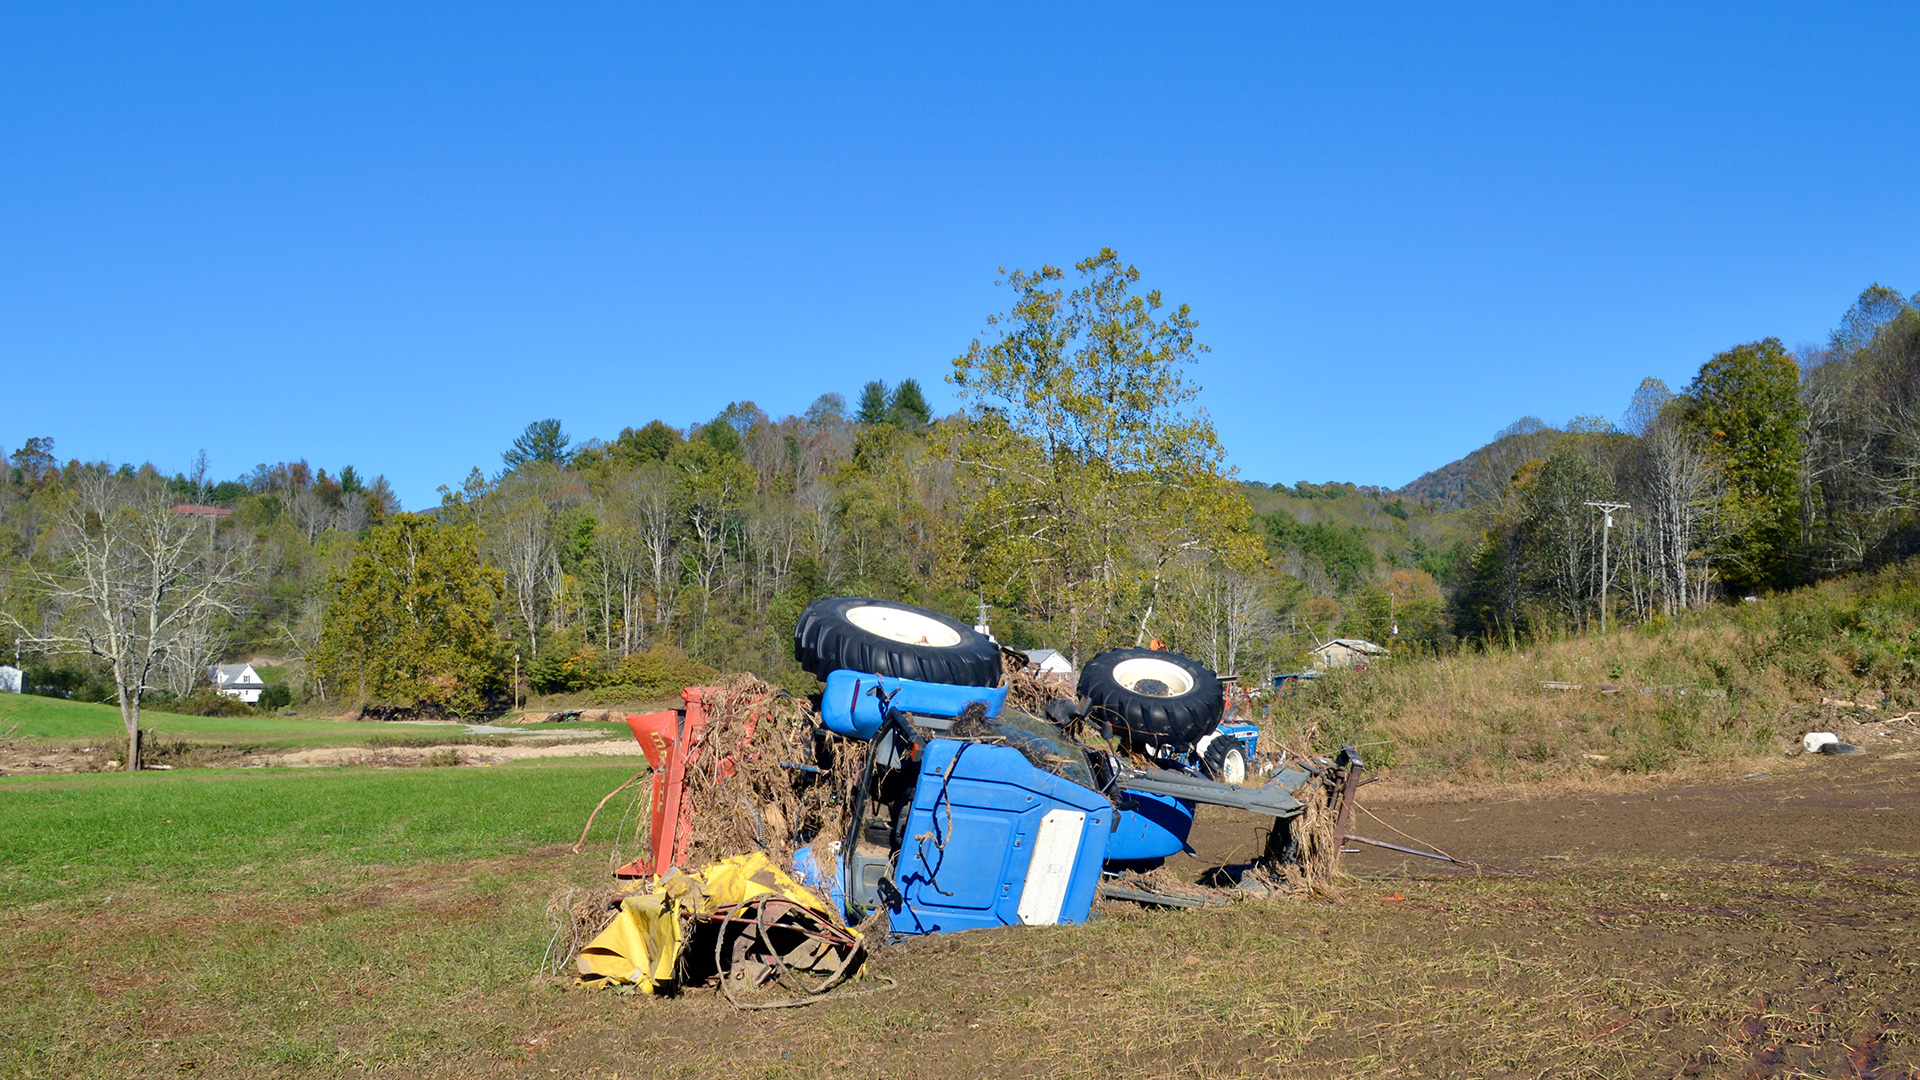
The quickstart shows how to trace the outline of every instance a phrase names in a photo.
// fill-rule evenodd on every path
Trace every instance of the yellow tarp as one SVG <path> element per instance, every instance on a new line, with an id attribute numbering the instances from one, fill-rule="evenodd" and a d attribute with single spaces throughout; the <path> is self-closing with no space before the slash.
<path id="1" fill-rule="evenodd" d="M 735 856 L 692 873 L 670 872 L 649 895 L 626 898 L 613 922 L 580 952 L 577 962 L 582 984 L 599 985 L 633 984 L 650 994 L 673 982 L 679 963 L 685 922 L 762 896 L 776 896 L 810 909 L 831 923 L 830 910 L 813 894 L 775 865 L 764 852 Z"/>

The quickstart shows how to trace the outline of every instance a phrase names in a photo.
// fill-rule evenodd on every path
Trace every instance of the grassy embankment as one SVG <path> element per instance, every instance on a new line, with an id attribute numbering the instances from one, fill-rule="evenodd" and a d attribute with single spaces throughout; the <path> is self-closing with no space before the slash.
<path id="1" fill-rule="evenodd" d="M 1359 672 L 1337 672 L 1275 702 L 1268 723 L 1283 742 L 1330 752 L 1344 742 L 1359 746 L 1372 763 L 1396 767 L 1402 775 L 1527 780 L 1587 773 L 1647 772 L 1780 752 L 1806 731 L 1920 708 L 1920 562 L 1735 606 L 1717 607 L 1610 633 L 1540 640 L 1437 657 L 1395 659 Z M 1579 684 L 1579 689 L 1544 689 L 1543 682 Z"/>

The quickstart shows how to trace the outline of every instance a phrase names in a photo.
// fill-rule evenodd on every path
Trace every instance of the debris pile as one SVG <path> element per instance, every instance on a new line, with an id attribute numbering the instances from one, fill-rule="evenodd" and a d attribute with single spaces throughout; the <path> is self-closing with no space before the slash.
<path id="1" fill-rule="evenodd" d="M 622 985 L 654 994 L 714 981 L 741 1008 L 806 1004 L 845 982 L 887 937 L 1005 926 L 1081 922 L 1099 899 L 1169 907 L 1208 906 L 1278 892 L 1330 894 L 1336 858 L 1348 835 L 1345 814 L 1364 764 L 1349 747 L 1332 760 L 1258 750 L 1259 727 L 1234 720 L 1221 678 L 1190 658 L 1158 649 L 1120 649 L 1090 659 L 1072 693 L 960 621 L 911 606 L 863 598 L 837 598 L 810 605 L 795 630 L 795 657 L 825 685 L 817 699 L 803 700 L 749 675 L 686 690 L 679 710 L 626 718 L 652 766 L 607 797 L 634 786 L 629 809 L 643 853 L 615 871 L 627 884 L 617 890 L 555 894 L 549 971 L 576 965 L 583 985 Z M 1199 805 L 1262 815 L 1274 822 L 1259 859 L 1196 881 L 1167 869 L 1166 860 L 1185 851 Z M 1250 782 L 1256 760 L 1266 780 Z"/>
<path id="2" fill-rule="evenodd" d="M 813 705 L 751 675 L 735 675 L 716 686 L 695 688 L 708 719 L 696 743 L 698 754 L 686 767 L 686 789 L 691 818 L 699 822 L 686 853 L 685 864 L 701 867 L 742 851 L 764 851 L 784 861 L 811 836 L 834 832 L 845 816 L 844 800 L 839 794 L 852 784 L 850 755 L 838 755 L 820 736 L 819 722 Z"/>
<path id="3" fill-rule="evenodd" d="M 859 968 L 864 951 L 860 934 L 842 925 L 819 897 L 798 885 L 761 851 L 728 858 L 695 873 L 671 872 L 649 892 L 624 898 L 606 927 L 577 953 L 582 985 L 631 986 L 645 993 L 664 993 L 682 984 L 697 985 L 715 978 L 730 1001 L 740 1008 L 773 1008 L 804 1004 L 838 986 Z"/>

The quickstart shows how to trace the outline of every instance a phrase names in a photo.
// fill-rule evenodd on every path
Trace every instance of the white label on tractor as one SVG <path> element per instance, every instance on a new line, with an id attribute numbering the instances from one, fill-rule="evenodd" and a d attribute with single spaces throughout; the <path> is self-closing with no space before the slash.
<path id="1" fill-rule="evenodd" d="M 1028 925 L 1050 925 L 1058 922 L 1080 844 L 1086 817 L 1084 812 L 1055 808 L 1042 817 L 1017 910 L 1022 923 Z"/>

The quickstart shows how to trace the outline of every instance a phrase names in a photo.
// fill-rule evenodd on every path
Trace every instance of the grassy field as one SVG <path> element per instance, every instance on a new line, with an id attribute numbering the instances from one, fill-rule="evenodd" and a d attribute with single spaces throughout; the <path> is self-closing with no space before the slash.
<path id="1" fill-rule="evenodd" d="M 1613 819 L 1582 826 L 1578 803 L 1413 805 L 1398 817 L 1474 856 L 1522 843 L 1509 861 L 1466 876 L 1379 864 L 1343 884 L 1339 902 L 1276 900 L 1202 912 L 1146 912 L 1120 905 L 1089 926 L 980 932 L 896 945 L 874 962 L 899 988 L 802 1010 L 740 1015 L 708 990 L 664 1000 L 567 991 L 537 976 L 549 933 L 543 907 L 556 886 L 607 883 L 609 821 L 584 855 L 567 852 L 586 812 L 631 766 L 573 759 L 443 770 L 226 770 L 0 781 L 0 1076 L 617 1076 L 914 1077 L 1032 1076 L 1753 1075 L 1756 1061 L 1832 1076 L 1852 1060 L 1910 1065 L 1920 1029 L 1914 837 L 1880 809 L 1918 810 L 1911 761 L 1892 762 L 1813 830 L 1805 792 L 1831 797 L 1817 762 L 1686 813 L 1687 830 L 1640 819 L 1645 807 L 1687 806 L 1661 788 L 1608 806 Z"/>
<path id="2" fill-rule="evenodd" d="M 0 986 L 0 1076 L 151 1075 L 197 1069 L 333 1076 L 348 1062 L 412 1068 L 504 1050 L 504 1016 L 477 1019 L 470 1006 L 524 986 L 544 947 L 543 900 L 555 882 L 571 877 L 604 883 L 606 848 L 578 858 L 565 852 L 595 801 L 631 773 L 632 764 L 566 758 L 481 769 L 393 770 L 227 770 L 0 780 Z"/>
<path id="3" fill-rule="evenodd" d="M 203 717 L 142 710 L 142 724 L 152 740 L 267 749 L 295 749 L 340 745 L 364 745 L 375 739 L 390 743 L 434 743 L 465 733 L 463 727 L 438 724 L 345 721 L 274 716 Z M 125 741 L 125 728 L 117 707 L 29 695 L 0 694 L 0 736 L 53 745 L 117 745 Z M 564 726 L 567 731 L 589 731 L 616 738 L 630 735 L 624 724 L 575 721 Z M 536 727 L 527 730 L 535 734 L 548 729 Z"/>
<path id="4" fill-rule="evenodd" d="M 607 885 L 618 801 L 583 855 L 568 850 L 591 806 L 640 763 L 564 757 L 470 769 L 204 769 L 0 779 L 0 1076 L 712 1076 L 817 1077 L 1132 1076 L 1920 1076 L 1920 737 L 1920 724 L 1888 720 L 1920 704 L 1920 585 L 1907 569 L 1607 635 L 1392 662 L 1326 679 L 1278 702 L 1270 725 L 1294 745 L 1356 743 L 1394 778 L 1445 778 L 1448 783 L 1366 787 L 1377 828 L 1404 829 L 1480 864 L 1471 874 L 1356 857 L 1337 901 L 1271 900 L 1200 912 L 1145 912 L 1119 905 L 1088 926 L 982 932 L 902 943 L 873 962 L 899 988 L 804 1009 L 741 1015 L 704 989 L 667 1000 L 570 992 L 538 975 L 550 932 L 544 908 L 556 889 Z M 404 726 L 279 718 L 154 717 L 162 738 L 295 746 L 394 738 Z M 50 741 L 114 738 L 119 716 L 107 707 L 0 696 L 0 732 Z M 1778 750 L 1808 725 L 1880 719 L 1867 754 L 1782 758 Z"/>

